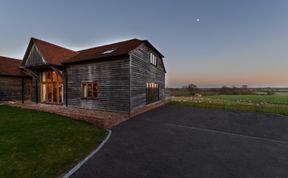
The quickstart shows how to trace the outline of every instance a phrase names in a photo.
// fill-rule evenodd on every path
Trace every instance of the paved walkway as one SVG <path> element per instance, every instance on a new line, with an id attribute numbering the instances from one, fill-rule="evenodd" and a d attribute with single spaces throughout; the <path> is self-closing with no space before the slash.
<path id="1" fill-rule="evenodd" d="M 32 103 L 31 101 L 27 101 L 23 104 L 20 102 L 8 102 L 0 103 L 0 104 L 4 104 L 16 107 L 31 109 L 47 112 L 53 113 L 64 116 L 71 117 L 71 118 L 85 120 L 93 123 L 102 128 L 111 128 L 135 116 L 156 108 L 160 106 L 164 105 L 170 102 L 170 101 L 169 97 L 168 99 L 161 100 L 144 106 L 132 112 L 118 112 L 108 111 L 93 109 L 86 109 L 69 106 L 67 107 L 63 105 L 39 104 Z"/>
<path id="2" fill-rule="evenodd" d="M 110 177 L 108 178 L 162 177 L 168 178 L 183 177 L 189 178 L 194 177 L 257 177 L 261 178 L 266 177 L 288 177 L 288 118 L 269 114 L 235 112 L 231 112 L 209 109 L 197 109 L 186 107 L 177 107 L 168 105 L 140 115 L 113 128 L 111 137 L 101 150 L 77 171 L 72 177 L 77 178 Z"/>
<path id="3" fill-rule="evenodd" d="M 64 116 L 70 117 L 76 119 L 86 120 L 93 123 L 102 128 L 111 128 L 111 127 L 120 123 L 128 119 L 129 119 L 129 113 L 114 112 L 110 112 L 101 110 L 91 109 L 84 109 L 72 107 L 67 107 L 60 105 L 40 104 L 36 104 L 31 102 L 27 102 L 23 104 L 22 103 L 12 102 L 8 102 L 4 103 L 7 104 L 11 106 L 24 108 L 37 110 L 47 112 L 53 113 Z"/>

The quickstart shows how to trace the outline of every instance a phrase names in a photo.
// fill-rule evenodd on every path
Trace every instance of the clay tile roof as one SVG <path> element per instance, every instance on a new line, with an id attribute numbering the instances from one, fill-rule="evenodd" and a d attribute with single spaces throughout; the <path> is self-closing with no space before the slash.
<path id="1" fill-rule="evenodd" d="M 141 44 L 147 41 L 143 40 L 136 39 L 132 39 L 130 40 L 124 41 L 107 45 L 105 45 L 93 48 L 78 51 L 78 54 L 74 56 L 69 59 L 64 60 L 63 63 L 68 63 L 79 62 L 88 60 L 93 59 L 98 59 L 102 58 L 119 56 L 124 55 L 128 55 L 129 52 L 136 48 Z"/>
<path id="2" fill-rule="evenodd" d="M 71 58 L 71 57 L 76 55 L 77 53 L 77 52 L 51 43 L 34 38 L 31 38 L 31 39 L 37 47 L 46 61 L 50 64 L 57 65 L 61 65 L 61 62 L 66 59 Z"/>
<path id="3" fill-rule="evenodd" d="M 24 73 L 24 72 L 19 69 L 20 63 L 21 65 L 22 60 L 16 59 L 0 56 L 0 75 L 11 76 L 21 76 L 28 77 L 28 75 Z"/>
<path id="4" fill-rule="evenodd" d="M 31 38 L 29 45 L 24 57 L 23 62 L 24 64 L 28 56 L 33 44 L 35 44 L 42 55 L 48 64 L 57 65 L 68 63 L 80 62 L 88 60 L 92 60 L 103 58 L 120 56 L 129 54 L 129 52 L 133 50 L 143 43 L 144 43 L 156 51 L 160 56 L 165 57 L 155 48 L 146 40 L 133 39 L 125 41 L 115 43 L 101 46 L 83 50 L 78 51 L 74 51 L 45 41 L 34 38 Z"/>

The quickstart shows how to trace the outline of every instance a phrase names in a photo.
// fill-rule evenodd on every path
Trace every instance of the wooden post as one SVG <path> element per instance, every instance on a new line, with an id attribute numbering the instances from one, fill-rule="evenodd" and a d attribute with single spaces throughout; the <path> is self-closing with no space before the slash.
<path id="1" fill-rule="evenodd" d="M 68 81 L 67 68 L 65 71 L 65 105 L 67 108 L 68 104 Z M 63 88 L 62 89 L 63 91 Z"/>
<path id="2" fill-rule="evenodd" d="M 35 80 L 36 84 L 35 88 L 36 94 L 36 99 L 35 97 L 36 101 L 36 104 L 38 104 L 38 80 Z"/>
<path id="3" fill-rule="evenodd" d="M 22 85 L 21 92 L 22 104 L 24 104 L 24 77 L 22 77 L 22 82 L 21 80 L 22 84 L 21 82 Z"/>

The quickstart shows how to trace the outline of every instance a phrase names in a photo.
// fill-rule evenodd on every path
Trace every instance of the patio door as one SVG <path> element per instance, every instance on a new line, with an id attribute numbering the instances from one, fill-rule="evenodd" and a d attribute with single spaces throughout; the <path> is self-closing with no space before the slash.
<path id="1" fill-rule="evenodd" d="M 41 101 L 42 103 L 61 104 L 63 103 L 63 82 L 61 76 L 57 75 L 58 74 L 54 71 L 46 71 L 41 73 L 40 91 L 41 97 Z M 61 73 L 62 75 L 62 72 Z"/>

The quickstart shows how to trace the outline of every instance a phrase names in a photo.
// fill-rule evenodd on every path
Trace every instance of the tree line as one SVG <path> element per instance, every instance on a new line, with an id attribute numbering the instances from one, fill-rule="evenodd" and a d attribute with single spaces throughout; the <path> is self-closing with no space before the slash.
<path id="1" fill-rule="evenodd" d="M 170 88 L 169 91 L 171 96 L 197 96 L 206 95 L 204 96 L 213 95 L 253 95 L 260 94 L 256 89 L 252 89 L 247 86 L 249 85 L 243 85 L 240 87 L 232 86 L 230 87 L 225 85 L 220 88 L 198 88 L 198 86 L 192 83 L 182 86 L 182 88 Z M 272 89 L 268 88 L 264 89 L 261 89 L 261 94 L 266 95 L 270 95 L 274 94 L 274 91 Z"/>

